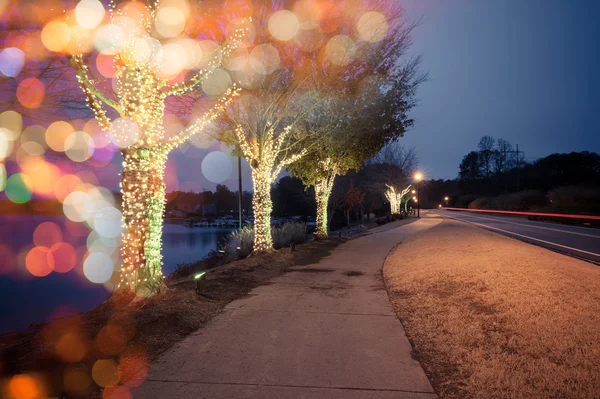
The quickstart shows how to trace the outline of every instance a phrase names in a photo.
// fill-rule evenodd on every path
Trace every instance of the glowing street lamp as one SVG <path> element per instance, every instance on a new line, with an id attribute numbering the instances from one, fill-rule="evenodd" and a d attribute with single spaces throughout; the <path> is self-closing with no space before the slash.
<path id="1" fill-rule="evenodd" d="M 414 179 L 416 183 L 416 196 L 419 197 L 419 183 L 423 178 L 423 177 L 422 173 L 418 172 L 414 174 Z M 419 202 L 418 202 L 415 197 L 415 201 L 417 204 L 417 217 L 420 218 L 420 206 Z"/>
<path id="2" fill-rule="evenodd" d="M 448 206 L 449 197 L 447 196 L 445 196 L 444 199 L 446 207 Z"/>

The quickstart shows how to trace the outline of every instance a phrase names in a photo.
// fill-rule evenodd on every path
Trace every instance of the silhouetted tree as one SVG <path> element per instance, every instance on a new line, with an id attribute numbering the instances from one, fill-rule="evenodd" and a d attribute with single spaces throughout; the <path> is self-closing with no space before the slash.
<path id="1" fill-rule="evenodd" d="M 488 178 L 491 177 L 494 152 L 495 143 L 495 139 L 490 136 L 483 136 L 480 140 L 478 146 L 480 163 L 484 177 Z"/>
<path id="2" fill-rule="evenodd" d="M 341 207 L 344 213 L 346 221 L 346 227 L 350 228 L 350 216 L 352 212 L 355 208 L 361 204 L 364 198 L 364 193 L 357 186 L 354 178 L 346 179 L 345 183 L 341 191 Z"/>
<path id="3" fill-rule="evenodd" d="M 477 151 L 472 151 L 464 156 L 460 165 L 459 166 L 459 176 L 461 180 L 476 180 L 482 178 L 481 169 L 481 164 L 480 155 Z"/>

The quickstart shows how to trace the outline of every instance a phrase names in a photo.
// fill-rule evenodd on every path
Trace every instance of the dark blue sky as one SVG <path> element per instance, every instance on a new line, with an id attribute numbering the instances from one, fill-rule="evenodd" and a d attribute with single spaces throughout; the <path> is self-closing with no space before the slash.
<path id="1" fill-rule="evenodd" d="M 423 18 L 421 25 L 414 31 L 413 53 L 423 55 L 423 69 L 429 72 L 429 81 L 422 86 L 419 94 L 420 104 L 413 112 L 416 124 L 401 141 L 407 146 L 416 148 L 426 178 L 456 178 L 462 157 L 475 148 L 482 135 L 505 138 L 523 151 L 528 162 L 555 152 L 600 151 L 600 22 L 600 0 L 400 0 L 406 9 L 409 19 Z M 193 149 L 185 154 L 175 149 L 170 165 L 166 184 L 169 191 L 180 189 L 190 191 L 214 190 L 215 184 L 206 180 L 201 171 L 201 162 L 208 151 Z M 233 168 L 230 178 L 224 183 L 237 190 L 237 162 L 232 158 Z M 248 167 L 244 161 L 244 190 L 252 190 Z M 210 149 L 219 151 L 219 144 Z"/>
<path id="2" fill-rule="evenodd" d="M 524 151 L 526 161 L 557 152 L 584 151 L 600 151 L 600 0 L 401 0 L 412 19 L 424 18 L 414 35 L 414 51 L 423 55 L 423 69 L 429 72 L 429 80 L 420 90 L 420 105 L 413 113 L 417 124 L 403 139 L 404 145 L 416 147 L 421 166 L 429 178 L 456 178 L 461 157 L 475 148 L 482 135 L 505 138 Z"/>

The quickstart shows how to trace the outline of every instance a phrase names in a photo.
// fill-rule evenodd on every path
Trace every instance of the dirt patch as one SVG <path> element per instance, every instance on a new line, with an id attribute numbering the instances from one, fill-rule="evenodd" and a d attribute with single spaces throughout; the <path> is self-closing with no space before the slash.
<path id="1" fill-rule="evenodd" d="M 230 302 L 246 295 L 253 289 L 286 272 L 289 267 L 315 263 L 331 253 L 332 249 L 346 240 L 331 239 L 310 242 L 296 246 L 295 252 L 285 248 L 269 254 L 251 257 L 208 271 L 206 275 L 202 295 L 196 293 L 196 281 L 190 280 L 170 286 L 164 293 L 148 299 L 138 300 L 126 295 L 115 295 L 89 312 L 54 320 L 51 324 L 38 326 L 25 333 L 8 335 L 0 338 L 0 396 L 4 398 L 11 376 L 25 373 L 37 383 L 45 395 L 66 398 L 99 398 L 103 394 L 92 379 L 92 369 L 98 360 L 104 360 L 103 376 L 94 375 L 97 382 L 121 385 L 126 393 L 120 396 L 127 397 L 127 386 L 136 386 L 140 377 L 145 378 L 145 371 L 152 360 L 188 335 L 196 331 L 218 314 Z"/>
<path id="2" fill-rule="evenodd" d="M 389 255 L 384 266 L 384 276 L 390 299 L 406 331 L 416 354 L 440 398 L 600 398 L 600 268 L 587 263 L 458 222 L 445 220 L 438 226 L 409 238 Z"/>
<path id="3" fill-rule="evenodd" d="M 349 277 L 355 277 L 364 275 L 364 273 L 359 271 L 347 271 L 349 272 L 345 272 L 344 274 Z"/>

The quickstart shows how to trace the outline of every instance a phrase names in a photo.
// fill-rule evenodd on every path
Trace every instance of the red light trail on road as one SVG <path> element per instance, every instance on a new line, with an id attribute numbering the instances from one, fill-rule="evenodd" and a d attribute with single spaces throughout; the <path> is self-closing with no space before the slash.
<path id="1" fill-rule="evenodd" d="M 527 212 L 517 211 L 486 210 L 479 209 L 459 208 L 443 208 L 444 210 L 455 211 L 462 211 L 480 213 L 490 213 L 511 215 L 532 216 L 553 217 L 557 217 L 573 219 L 598 220 L 600 220 L 600 216 L 586 215 L 570 214 L 548 213 Z"/>

